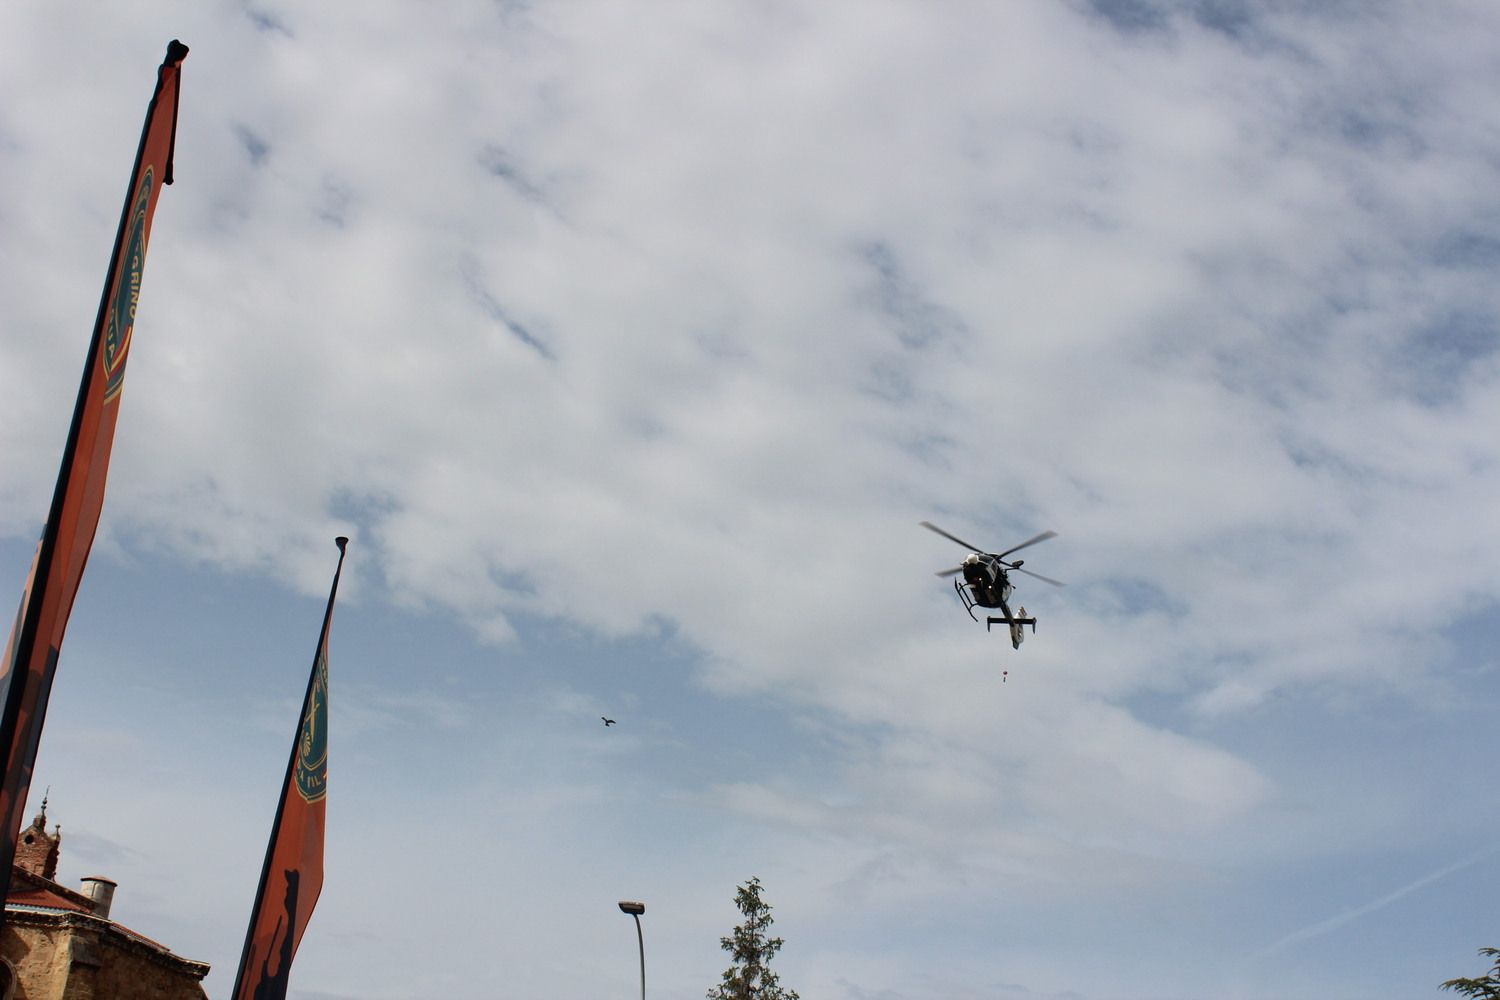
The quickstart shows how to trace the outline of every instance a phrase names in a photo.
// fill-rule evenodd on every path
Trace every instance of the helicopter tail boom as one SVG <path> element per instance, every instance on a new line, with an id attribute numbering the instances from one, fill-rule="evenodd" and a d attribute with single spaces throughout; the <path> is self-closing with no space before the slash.
<path id="1" fill-rule="evenodd" d="M 1024 639 L 1025 630 L 1023 626 L 1030 625 L 1034 635 L 1036 623 L 1035 617 L 1018 617 L 1014 616 L 1007 618 L 990 616 L 986 618 L 986 628 L 988 632 L 993 624 L 1007 624 L 1013 648 L 1018 651 Z"/>

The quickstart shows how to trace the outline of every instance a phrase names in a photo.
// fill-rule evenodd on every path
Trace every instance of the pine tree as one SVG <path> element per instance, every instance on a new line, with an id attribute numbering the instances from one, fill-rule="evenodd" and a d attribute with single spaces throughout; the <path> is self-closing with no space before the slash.
<path id="1" fill-rule="evenodd" d="M 735 927 L 732 936 L 721 938 L 721 947 L 732 955 L 733 963 L 722 975 L 722 982 L 707 993 L 707 1000 L 799 1000 L 798 993 L 779 987 L 779 976 L 768 967 L 770 962 L 783 946 L 783 939 L 770 937 L 768 932 L 773 920 L 770 914 L 771 908 L 761 897 L 761 883 L 757 876 L 737 888 L 735 904 L 745 918 L 743 923 Z"/>
<path id="2" fill-rule="evenodd" d="M 1483 1000 L 1500 999 L 1500 949 L 1492 948 L 1481 948 L 1478 954 L 1496 960 L 1489 974 L 1477 979 L 1462 978 L 1450 980 L 1440 985 L 1442 989 L 1454 991 L 1464 996 Z"/>

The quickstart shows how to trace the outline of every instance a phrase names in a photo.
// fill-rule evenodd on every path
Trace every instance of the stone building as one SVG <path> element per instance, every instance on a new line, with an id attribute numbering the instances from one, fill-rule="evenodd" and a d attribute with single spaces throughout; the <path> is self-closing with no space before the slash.
<path id="1" fill-rule="evenodd" d="M 210 965 L 186 959 L 109 918 L 116 883 L 101 877 L 84 878 L 81 892 L 54 882 L 61 840 L 60 827 L 47 834 L 45 800 L 40 813 L 19 836 L 0 940 L 0 1000 L 207 1000 L 201 985 Z"/>

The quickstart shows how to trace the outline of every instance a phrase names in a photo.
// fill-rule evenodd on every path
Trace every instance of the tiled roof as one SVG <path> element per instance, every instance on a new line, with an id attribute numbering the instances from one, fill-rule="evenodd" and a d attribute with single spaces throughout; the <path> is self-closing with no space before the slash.
<path id="1" fill-rule="evenodd" d="M 14 886 L 6 900 L 6 906 L 23 906 L 31 908 L 50 909 L 86 913 L 93 913 L 93 907 L 84 902 L 80 902 L 73 893 L 64 894 L 47 887 L 24 884 L 20 886 Z"/>

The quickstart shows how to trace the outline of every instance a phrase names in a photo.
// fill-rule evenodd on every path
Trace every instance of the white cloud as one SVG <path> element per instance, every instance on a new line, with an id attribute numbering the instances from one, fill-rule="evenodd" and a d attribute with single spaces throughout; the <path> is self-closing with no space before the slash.
<path id="1" fill-rule="evenodd" d="M 348 600 L 459 623 L 505 667 L 542 634 L 686 650 L 692 665 L 671 681 L 641 648 L 617 673 L 651 690 L 589 690 L 614 674 L 526 688 L 531 724 L 505 717 L 552 756 L 535 784 L 505 772 L 447 786 L 514 798 L 574 833 L 627 759 L 700 738 L 661 704 L 772 705 L 786 744 L 766 751 L 773 775 L 674 775 L 664 795 L 753 841 L 786 869 L 827 864 L 807 907 L 868 872 L 879 903 L 941 908 L 974 879 L 1030 877 L 1057 893 L 1115 874 L 1115 888 L 1198 884 L 1299 789 L 1228 735 L 1288 707 L 1391 699 L 1413 713 L 1442 711 L 1442 630 L 1495 603 L 1495 168 L 1488 7 L 1372 8 L 1353 18 L 1285 4 L 1218 21 L 1201 4 L 1065 5 L 761 4 L 718 2 L 642 17 L 612 4 L 414 6 L 395 2 L 348 12 L 163 4 L 123 21 L 26 3 L 0 17 L 0 86 L 35 97 L 0 110 L 0 162 L 20 197 L 0 211 L 10 334 L 0 339 L 0 532 L 34 537 L 54 472 L 140 102 L 129 94 L 173 31 L 188 41 L 176 182 L 159 207 L 98 557 L 271 578 L 312 596 L 326 588 L 333 534 L 353 535 Z M 482 762 L 527 742 L 474 743 L 503 703 L 471 664 L 423 665 L 458 687 L 393 686 L 388 675 L 349 681 L 345 719 L 360 754 L 430 729 Z M 979 632 L 932 574 L 963 554 L 915 525 L 924 517 L 996 550 L 1047 527 L 1061 534 L 1026 560 L 1069 589 L 1022 581 L 1020 598 L 1042 621 L 1019 655 Z M 617 695 L 660 722 L 575 755 L 546 729 L 575 712 L 594 720 Z M 726 873 L 694 857 L 678 885 Z M 459 822 L 465 844 L 483 843 L 485 816 Z M 528 873 L 527 900 L 542 898 L 549 873 Z M 902 995 L 941 993 L 913 971 Z M 1058 991 L 1039 975 L 990 978 Z M 1325 847 L 1338 823 L 1309 823 Z"/>

